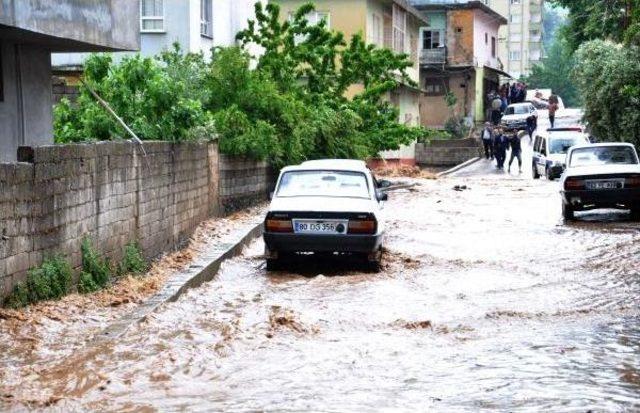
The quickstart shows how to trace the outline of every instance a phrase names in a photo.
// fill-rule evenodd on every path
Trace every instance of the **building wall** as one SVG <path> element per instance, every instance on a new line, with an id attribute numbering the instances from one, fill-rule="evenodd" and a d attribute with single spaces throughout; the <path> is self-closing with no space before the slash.
<path id="1" fill-rule="evenodd" d="M 506 71 L 516 77 L 525 76 L 529 74 L 532 66 L 539 63 L 543 57 L 542 40 L 543 25 L 542 23 L 544 0 L 521 0 L 519 4 L 511 4 L 511 0 L 489 0 L 489 6 L 507 18 L 510 22 L 505 26 L 500 27 L 499 57 L 504 66 Z M 515 51 L 520 52 L 520 60 L 511 60 L 508 55 Z M 520 23 L 511 22 L 513 15 L 520 16 Z"/>
<path id="2" fill-rule="evenodd" d="M 416 145 L 416 161 L 419 165 L 430 166 L 455 166 L 482 155 L 478 142 L 474 139 L 461 139 L 459 140 L 434 140 L 428 144 L 420 143 Z"/>
<path id="3" fill-rule="evenodd" d="M 485 13 L 479 10 L 474 10 L 474 54 L 477 65 L 481 66 L 486 65 L 491 67 L 498 68 L 498 52 L 499 30 L 499 23 Z M 496 45 L 495 56 L 492 55 L 492 38 L 495 39 Z"/>
<path id="4" fill-rule="evenodd" d="M 228 211 L 251 200 L 266 200 L 272 178 L 265 163 L 243 161 L 238 165 L 231 159 L 219 156 L 216 144 L 145 142 L 146 158 L 134 144 L 127 142 L 102 142 L 90 144 L 59 145 L 21 148 L 20 160 L 26 162 L 0 163 L 0 295 L 0 299 L 8 294 L 16 284 L 24 280 L 29 269 L 40 264 L 43 259 L 54 254 L 63 254 L 76 269 L 81 265 L 80 244 L 85 237 L 90 238 L 99 251 L 115 262 L 121 259 L 123 248 L 129 242 L 138 241 L 146 257 L 155 257 L 184 243 L 203 219 Z M 242 176 L 242 183 L 229 175 L 230 170 Z"/>
<path id="5" fill-rule="evenodd" d="M 474 54 L 474 13 L 470 10 L 450 10 L 447 14 L 448 23 L 447 40 L 448 63 L 453 66 L 475 65 Z"/>
<path id="6" fill-rule="evenodd" d="M 465 72 L 451 73 L 448 76 L 448 89 L 457 99 L 457 103 L 453 111 L 458 115 L 466 118 L 470 121 L 474 119 L 476 92 L 476 83 L 474 71 Z M 429 96 L 425 94 L 420 94 L 420 119 L 423 126 L 441 129 L 452 115 L 451 110 L 446 104 L 444 96 Z M 423 77 L 428 77 L 443 76 L 427 72 L 423 72 Z M 471 78 L 466 80 L 467 75 Z"/>
<path id="7" fill-rule="evenodd" d="M 4 91 L 4 101 L 0 101 L 0 158 L 0 162 L 12 161 L 16 159 L 17 146 L 45 144 L 52 141 L 52 117 L 51 106 L 52 94 L 50 56 L 48 50 L 33 45 L 20 45 L 0 39 L 1 60 Z"/>

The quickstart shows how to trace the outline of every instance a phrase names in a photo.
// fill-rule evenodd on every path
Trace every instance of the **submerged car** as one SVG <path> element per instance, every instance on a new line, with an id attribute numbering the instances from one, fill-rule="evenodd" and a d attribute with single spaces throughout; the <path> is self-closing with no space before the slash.
<path id="1" fill-rule="evenodd" d="M 537 179 L 544 175 L 549 180 L 553 180 L 560 177 L 564 171 L 566 160 L 566 155 L 569 149 L 576 145 L 590 144 L 589 136 L 579 127 L 568 127 L 566 128 L 551 128 L 536 135 L 533 146 L 532 165 L 533 178 Z"/>
<path id="2" fill-rule="evenodd" d="M 264 224 L 265 253 L 268 270 L 280 269 L 284 261 L 293 254 L 310 253 L 321 253 L 358 255 L 365 259 L 367 266 L 378 271 L 381 262 L 384 231 L 384 224 L 380 214 L 388 195 L 381 190 L 388 183 L 384 182 L 378 183 L 363 161 L 347 160 L 321 160 L 306 162 L 299 165 L 286 167 L 281 171 Z"/>
<path id="3" fill-rule="evenodd" d="M 570 149 L 567 155 L 567 168 L 561 180 L 562 209 L 564 218 L 568 220 L 573 220 L 575 211 L 589 210 L 600 208 L 630 209 L 632 217 L 636 219 L 640 219 L 640 164 L 637 153 L 633 145 L 626 143 L 599 143 L 597 144 L 575 146 Z"/>
<path id="4" fill-rule="evenodd" d="M 538 114 L 537 110 L 532 103 L 528 102 L 522 103 L 512 104 L 507 107 L 503 115 L 500 123 L 504 128 L 512 130 L 525 130 L 527 126 L 527 120 L 533 118 L 534 123 L 534 127 L 537 126 Z"/>

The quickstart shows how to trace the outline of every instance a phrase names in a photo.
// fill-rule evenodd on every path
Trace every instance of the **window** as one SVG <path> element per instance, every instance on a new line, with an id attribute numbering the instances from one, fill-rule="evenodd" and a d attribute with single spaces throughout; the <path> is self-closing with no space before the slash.
<path id="1" fill-rule="evenodd" d="M 521 4 L 521 0 L 510 0 L 510 3 L 513 5 L 517 5 Z"/>
<path id="2" fill-rule="evenodd" d="M 401 8 L 395 4 L 393 4 L 392 14 L 393 26 L 393 50 L 397 53 L 405 53 L 405 44 L 406 22 L 406 11 Z"/>
<path id="3" fill-rule="evenodd" d="M 370 38 L 370 42 L 378 46 L 382 46 L 383 42 L 382 33 L 383 33 L 382 20 L 381 16 L 376 13 L 372 14 L 371 27 Z"/>
<path id="4" fill-rule="evenodd" d="M 141 0 L 140 4 L 141 28 L 141 32 L 164 32 L 164 13 L 163 0 Z"/>
<path id="5" fill-rule="evenodd" d="M 446 95 L 448 88 L 448 79 L 444 78 L 427 78 L 425 81 L 425 92 L 427 96 L 442 96 Z"/>
<path id="6" fill-rule="evenodd" d="M 444 46 L 443 41 L 444 35 L 443 31 L 435 30 L 423 30 L 422 47 L 424 49 L 435 49 Z"/>
<path id="7" fill-rule="evenodd" d="M 309 197 L 356 198 L 362 198 L 366 199 L 370 198 L 369 188 L 366 177 L 363 173 L 347 171 L 336 171 L 311 170 L 307 171 L 293 171 L 284 173 L 281 179 L 276 192 L 276 197 Z"/>
<path id="8" fill-rule="evenodd" d="M 615 164 L 631 165 L 638 164 L 638 160 L 635 151 L 632 147 L 624 146 L 602 146 L 600 147 L 593 147 L 574 149 L 571 155 L 570 164 L 572 167 L 583 166 L 593 166 Z"/>
<path id="9" fill-rule="evenodd" d="M 511 23 L 521 23 L 522 21 L 522 15 L 520 14 L 512 14 L 511 13 L 510 18 Z"/>
<path id="10" fill-rule="evenodd" d="M 509 60 L 514 61 L 520 61 L 521 59 L 521 52 L 519 51 L 510 51 L 509 54 Z"/>
<path id="11" fill-rule="evenodd" d="M 202 36 L 208 37 L 212 37 L 212 4 L 211 0 L 201 0 L 201 13 L 200 32 Z"/>
<path id="12" fill-rule="evenodd" d="M 324 19 L 327 29 L 330 29 L 330 12 L 312 11 L 305 16 L 309 26 L 319 25 Z M 300 44 L 306 40 L 306 35 L 301 35 L 299 34 L 295 36 L 294 40 L 296 44 Z M 294 21 L 294 13 L 289 13 L 289 21 Z"/>
<path id="13" fill-rule="evenodd" d="M 485 44 L 488 45 L 488 33 L 485 33 Z"/>
<path id="14" fill-rule="evenodd" d="M 496 39 L 495 37 L 491 37 L 491 53 L 492 57 L 496 58 Z"/>

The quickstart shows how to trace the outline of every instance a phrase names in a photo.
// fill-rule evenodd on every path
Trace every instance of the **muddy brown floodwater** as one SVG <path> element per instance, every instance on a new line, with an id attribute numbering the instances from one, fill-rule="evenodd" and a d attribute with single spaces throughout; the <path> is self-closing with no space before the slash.
<path id="1" fill-rule="evenodd" d="M 496 174 L 487 166 L 485 174 L 437 180 L 416 180 L 420 185 L 409 191 L 393 193 L 385 209 L 389 222 L 385 270 L 378 274 L 364 273 L 347 261 L 297 263 L 289 272 L 266 273 L 260 240 L 253 243 L 241 257 L 226 262 L 216 279 L 168 304 L 116 343 L 79 350 L 54 363 L 43 362 L 21 385 L 14 397 L 51 398 L 50 409 L 65 411 L 103 410 L 120 411 L 440 411 L 447 412 L 632 411 L 640 409 L 640 320 L 638 316 L 640 229 L 624 212 L 590 212 L 577 223 L 565 224 L 561 218 L 557 183 Z M 467 185 L 467 190 L 453 191 L 454 185 Z M 21 404 L 7 403 L 6 407 L 20 408 Z"/>

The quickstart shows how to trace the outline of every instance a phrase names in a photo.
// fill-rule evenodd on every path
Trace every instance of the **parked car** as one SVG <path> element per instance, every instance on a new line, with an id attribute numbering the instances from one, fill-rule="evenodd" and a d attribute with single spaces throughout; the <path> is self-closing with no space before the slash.
<path id="1" fill-rule="evenodd" d="M 286 167 L 281 171 L 264 224 L 265 253 L 268 270 L 278 270 L 290 255 L 304 253 L 322 253 L 358 255 L 365 259 L 366 265 L 375 270 L 379 269 L 381 261 L 384 232 L 384 223 L 381 216 L 382 206 L 388 195 L 382 191 L 389 183 L 385 181 L 377 181 L 364 162 L 352 160 L 334 160 L 306 161 L 300 165 Z"/>
<path id="2" fill-rule="evenodd" d="M 518 130 L 525 130 L 527 125 L 527 119 L 534 117 L 534 125 L 537 125 L 538 115 L 537 110 L 532 103 L 528 102 L 512 104 L 505 109 L 500 125 L 507 129 Z"/>
<path id="3" fill-rule="evenodd" d="M 546 131 L 538 133 L 534 140 L 533 149 L 532 164 L 533 178 L 536 179 L 543 175 L 549 180 L 553 180 L 560 177 L 565 170 L 566 155 L 571 146 L 588 144 L 590 143 L 589 136 L 585 133 L 581 127 L 569 127 L 567 128 L 551 128 Z"/>
<path id="4" fill-rule="evenodd" d="M 595 144 L 575 146 L 569 149 L 567 156 L 567 168 L 561 179 L 562 210 L 564 218 L 568 220 L 574 219 L 574 211 L 602 208 L 630 209 L 633 219 L 640 219 L 640 165 L 637 153 L 633 145 L 626 143 L 599 143 Z"/>

